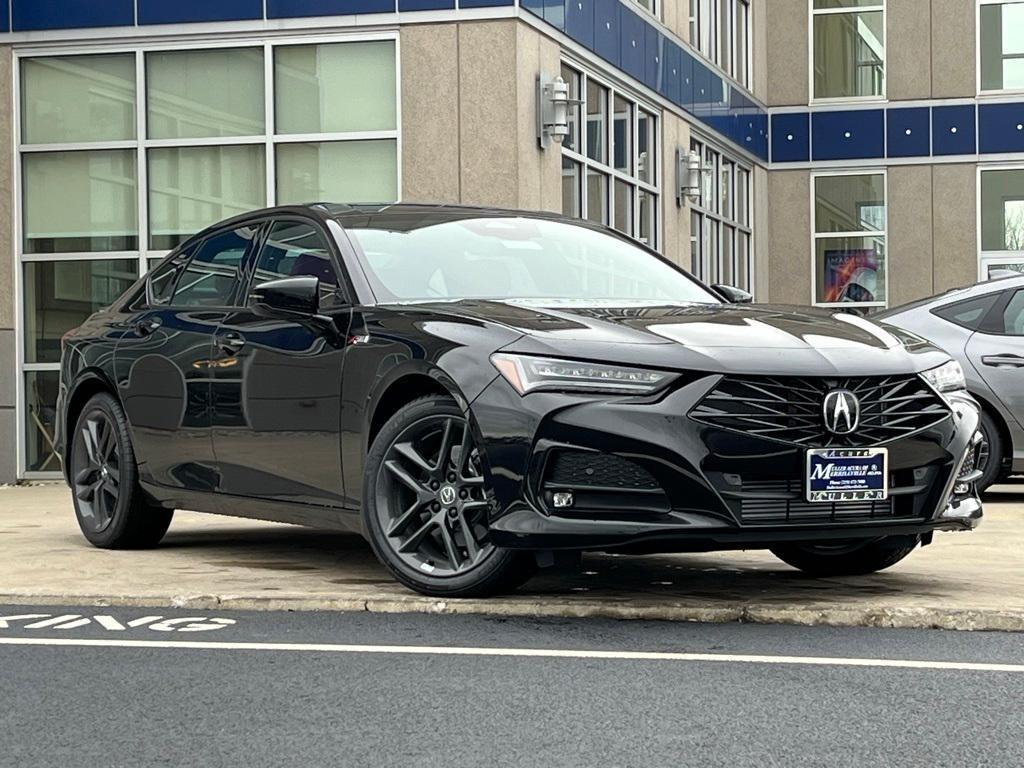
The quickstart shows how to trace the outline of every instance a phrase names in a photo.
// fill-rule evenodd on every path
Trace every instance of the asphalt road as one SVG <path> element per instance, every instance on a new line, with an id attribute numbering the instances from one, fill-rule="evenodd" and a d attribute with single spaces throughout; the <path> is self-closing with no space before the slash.
<path id="1" fill-rule="evenodd" d="M 184 612 L 160 609 L 0 606 L 0 766 L 266 765 L 425 766 L 887 766 L 1008 766 L 1024 764 L 1024 639 L 1016 634 L 790 627 L 343 613 Z"/>

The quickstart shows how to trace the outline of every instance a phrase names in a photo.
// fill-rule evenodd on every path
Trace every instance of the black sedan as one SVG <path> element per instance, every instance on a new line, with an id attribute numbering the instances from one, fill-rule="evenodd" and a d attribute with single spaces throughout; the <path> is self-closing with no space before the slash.
<path id="1" fill-rule="evenodd" d="M 982 516 L 975 489 L 978 413 L 957 363 L 913 334 L 886 330 L 852 313 L 749 305 L 749 296 L 726 286 L 707 287 L 656 254 L 610 230 L 554 215 L 450 206 L 354 206 L 317 204 L 260 211 L 217 224 L 184 243 L 112 305 L 64 337 L 57 439 L 82 532 L 96 546 L 119 548 L 157 545 L 178 508 L 360 531 L 397 580 L 425 594 L 469 597 L 513 588 L 543 566 L 584 550 L 639 553 L 768 548 L 786 562 L 817 575 L 868 573 L 893 565 L 940 530 L 971 530 Z"/>

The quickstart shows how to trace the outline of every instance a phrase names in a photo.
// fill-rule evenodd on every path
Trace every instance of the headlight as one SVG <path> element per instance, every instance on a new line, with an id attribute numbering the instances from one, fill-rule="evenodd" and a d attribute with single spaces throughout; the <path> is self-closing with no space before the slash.
<path id="1" fill-rule="evenodd" d="M 935 389 L 941 393 L 966 390 L 966 384 L 965 378 L 962 368 L 958 362 L 951 360 L 942 365 L 924 372 L 920 375 Z"/>
<path id="2" fill-rule="evenodd" d="M 620 394 L 648 394 L 661 388 L 677 377 L 674 373 L 598 363 L 594 363 L 499 353 L 491 356 L 491 362 L 521 396 L 539 390 L 583 391 Z"/>

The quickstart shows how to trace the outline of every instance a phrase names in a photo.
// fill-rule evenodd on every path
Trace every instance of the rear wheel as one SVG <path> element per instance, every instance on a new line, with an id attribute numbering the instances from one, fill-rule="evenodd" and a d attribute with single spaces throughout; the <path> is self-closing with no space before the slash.
<path id="1" fill-rule="evenodd" d="M 893 566 L 912 552 L 918 543 L 918 538 L 911 536 L 891 536 L 867 541 L 829 542 L 825 543 L 780 545 L 771 549 L 772 553 L 784 562 L 808 574 L 821 577 L 845 576 L 870 574 Z"/>
<path id="2" fill-rule="evenodd" d="M 69 470 L 74 506 L 79 526 L 87 540 L 100 548 L 145 548 L 155 546 L 167 531 L 174 512 L 148 503 L 137 481 L 137 470 L 126 419 L 119 403 L 108 393 L 98 393 L 87 402 L 78 419 L 70 441 Z"/>
<path id="3" fill-rule="evenodd" d="M 980 415 L 979 428 L 982 438 L 981 442 L 978 447 L 977 460 L 977 468 L 982 471 L 982 477 L 975 483 L 979 494 L 1000 479 L 1004 457 L 1004 452 L 1002 436 L 997 424 L 987 411 L 982 410 Z"/>
<path id="4" fill-rule="evenodd" d="M 480 453 L 467 418 L 452 400 L 438 395 L 417 399 L 400 409 L 383 427 L 370 448 L 364 478 L 363 520 L 376 556 L 400 582 L 424 595 L 458 597 L 482 596 L 513 589 L 532 576 L 534 559 L 531 554 L 499 549 L 489 542 L 488 529 L 491 494 L 484 476 Z"/>

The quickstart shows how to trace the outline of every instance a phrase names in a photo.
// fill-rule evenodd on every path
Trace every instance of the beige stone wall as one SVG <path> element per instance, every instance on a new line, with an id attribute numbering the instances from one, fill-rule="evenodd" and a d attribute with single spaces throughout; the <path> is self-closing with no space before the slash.
<path id="1" fill-rule="evenodd" d="M 688 204 L 678 205 L 676 199 L 676 180 L 675 157 L 677 148 L 688 149 L 690 144 L 690 127 L 686 122 L 674 114 L 666 112 L 663 116 L 662 133 L 661 171 L 663 203 L 662 253 L 677 264 L 689 268 L 690 264 L 690 209 Z"/>
<path id="2" fill-rule="evenodd" d="M 887 249 L 889 255 L 888 276 L 889 281 L 888 294 L 890 307 L 930 295 L 934 292 L 934 267 L 932 189 L 932 166 L 905 166 L 890 168 L 888 172 L 888 215 L 889 225 Z"/>
<path id="3" fill-rule="evenodd" d="M 935 165 L 932 169 L 933 241 L 935 250 L 933 288 L 936 292 L 959 286 L 973 284 L 977 279 L 977 207 L 976 166 L 972 164 Z"/>
<path id="4" fill-rule="evenodd" d="M 5 194 L 0 194 L 0 482 L 13 482 L 16 478 L 17 419 L 15 410 L 16 398 L 16 340 L 14 328 L 16 263 L 12 249 L 13 231 L 13 163 L 12 156 L 13 138 L 12 51 L 10 46 L 0 46 L 0 147 L 8 148 L 0 154 L 0 190 L 5 190 Z"/>
<path id="5" fill-rule="evenodd" d="M 758 99 L 767 102 L 768 96 L 768 6 L 769 0 L 752 0 L 751 7 L 752 52 L 751 56 L 752 76 L 751 88 L 754 94 Z"/>
<path id="6" fill-rule="evenodd" d="M 765 17 L 766 57 L 766 74 L 767 102 L 771 106 L 807 105 L 809 98 L 808 73 L 808 0 L 771 0 L 766 4 L 767 12 Z"/>
<path id="7" fill-rule="evenodd" d="M 931 53 L 932 75 L 931 94 L 933 98 L 973 97 L 976 91 L 976 0 L 931 0 Z M 901 2 L 918 4 L 920 0 L 901 0 Z M 922 51 L 921 60 L 926 59 Z"/>
<path id="8" fill-rule="evenodd" d="M 759 265 L 762 270 L 767 269 L 767 296 L 758 297 L 774 303 L 799 304 L 805 305 L 811 303 L 810 278 L 811 253 L 810 248 L 810 209 L 809 172 L 805 170 L 773 171 L 768 174 L 767 210 L 769 222 L 767 259 Z"/>
<path id="9" fill-rule="evenodd" d="M 556 75 L 559 63 L 559 47 L 532 27 L 512 20 L 450 24 L 402 26 L 400 33 L 402 72 L 403 181 L 402 198 L 407 201 L 435 201 L 555 210 L 561 209 L 559 153 L 556 148 L 541 152 L 535 139 L 535 79 L 540 70 Z"/>
<path id="10" fill-rule="evenodd" d="M 886 61 L 887 96 L 891 100 L 925 99 L 931 96 L 931 71 L 929 54 L 931 49 L 931 17 L 927 11 L 928 5 L 919 0 L 890 0 L 887 4 L 886 33 L 887 40 Z"/>

